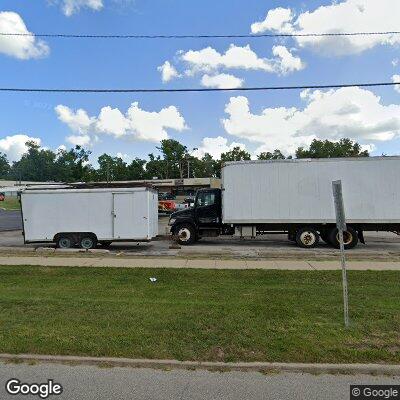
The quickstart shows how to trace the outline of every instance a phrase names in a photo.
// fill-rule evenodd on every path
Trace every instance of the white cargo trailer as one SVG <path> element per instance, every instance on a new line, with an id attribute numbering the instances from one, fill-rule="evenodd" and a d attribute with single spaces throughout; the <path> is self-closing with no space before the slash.
<path id="1" fill-rule="evenodd" d="M 40 190 L 24 190 L 21 194 L 21 204 L 23 224 L 23 231 L 25 243 L 45 242 L 55 242 L 59 247 L 66 248 L 78 245 L 83 248 L 88 249 L 94 247 L 99 243 L 106 245 L 116 241 L 151 241 L 158 233 L 158 200 L 157 191 L 149 187 L 119 188 L 71 188 Z"/>
<path id="2" fill-rule="evenodd" d="M 179 237 L 182 244 L 195 241 L 197 237 L 227 234 L 242 237 L 253 237 L 270 232 L 286 232 L 291 240 L 303 247 L 314 247 L 321 238 L 328 243 L 338 247 L 332 187 L 332 181 L 342 180 L 346 217 L 349 229 L 345 234 L 346 248 L 354 247 L 359 241 L 364 242 L 363 232 L 370 230 L 400 232 L 400 157 L 364 157 L 359 158 L 280 160 L 227 162 L 222 169 L 222 189 L 198 191 L 195 207 L 190 212 L 184 211 L 175 213 L 171 217 L 172 232 Z"/>

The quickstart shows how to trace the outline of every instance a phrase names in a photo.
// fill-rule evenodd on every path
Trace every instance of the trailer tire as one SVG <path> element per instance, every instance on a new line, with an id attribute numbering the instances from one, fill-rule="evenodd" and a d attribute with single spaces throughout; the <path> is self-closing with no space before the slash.
<path id="1" fill-rule="evenodd" d="M 95 248 L 97 244 L 97 239 L 95 235 L 87 234 L 85 235 L 80 236 L 79 240 L 79 244 L 80 248 L 87 250 L 89 250 Z"/>
<path id="2" fill-rule="evenodd" d="M 196 234 L 194 226 L 190 224 L 180 224 L 175 230 L 175 234 L 177 238 L 177 242 L 182 245 L 189 245 L 193 244 L 196 240 Z"/>
<path id="3" fill-rule="evenodd" d="M 71 236 L 65 235 L 59 235 L 56 240 L 56 247 L 62 249 L 68 249 L 73 247 L 74 246 L 74 242 Z"/>
<path id="4" fill-rule="evenodd" d="M 309 227 L 304 227 L 299 229 L 298 229 L 296 233 L 296 242 L 299 247 L 306 248 L 313 248 L 317 246 L 319 242 L 319 236 L 318 232 L 314 229 Z"/>
<path id="5" fill-rule="evenodd" d="M 347 229 L 344 233 L 344 248 L 347 249 L 351 249 L 355 247 L 358 243 L 359 239 L 358 238 L 358 234 L 356 230 L 350 226 L 347 226 Z M 338 235 L 338 230 L 337 228 L 333 228 L 329 233 L 329 241 L 332 246 L 336 248 L 340 248 L 340 245 Z"/>

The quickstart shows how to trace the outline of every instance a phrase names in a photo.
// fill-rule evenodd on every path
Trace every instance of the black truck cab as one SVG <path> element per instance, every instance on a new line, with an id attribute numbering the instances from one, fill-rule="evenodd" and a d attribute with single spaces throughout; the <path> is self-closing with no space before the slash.
<path id="1" fill-rule="evenodd" d="M 202 189 L 197 192 L 195 200 L 194 206 L 186 209 L 175 212 L 170 216 L 169 226 L 171 226 L 171 232 L 180 244 L 188 245 L 193 243 L 203 236 L 217 236 L 220 234 L 222 225 L 222 214 L 221 189 Z"/>

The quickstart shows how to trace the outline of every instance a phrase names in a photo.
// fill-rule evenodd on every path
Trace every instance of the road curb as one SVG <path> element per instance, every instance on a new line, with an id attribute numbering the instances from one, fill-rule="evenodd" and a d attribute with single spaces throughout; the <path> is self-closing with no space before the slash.
<path id="1" fill-rule="evenodd" d="M 218 371 L 230 371 L 269 372 L 294 372 L 318 374 L 354 374 L 385 375 L 400 376 L 400 365 L 374 364 L 330 364 L 286 363 L 264 362 L 242 362 L 234 363 L 167 360 L 137 359 L 105 357 L 90 357 L 68 356 L 42 355 L 20 354 L 16 355 L 12 354 L 0 354 L 0 361 L 7 362 L 30 362 L 62 364 L 85 365 L 116 367 L 147 368 L 160 369 L 202 369 Z"/>

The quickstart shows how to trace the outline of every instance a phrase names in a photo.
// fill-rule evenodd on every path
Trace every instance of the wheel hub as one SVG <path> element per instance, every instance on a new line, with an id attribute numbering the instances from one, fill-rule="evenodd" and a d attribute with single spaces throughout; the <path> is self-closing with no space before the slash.
<path id="1" fill-rule="evenodd" d="M 86 238 L 81 241 L 81 246 L 84 248 L 89 249 L 93 247 L 93 242 L 90 238 Z"/>
<path id="2" fill-rule="evenodd" d="M 300 237 L 300 238 L 302 242 L 303 243 L 308 246 L 312 246 L 315 242 L 316 240 L 315 235 L 311 232 L 303 232 Z"/>
<path id="3" fill-rule="evenodd" d="M 190 238 L 190 231 L 186 228 L 182 228 L 184 229 L 180 229 L 178 235 L 180 239 L 180 240 L 184 241 L 188 241 Z"/>
<path id="4" fill-rule="evenodd" d="M 352 242 L 353 238 L 352 234 L 350 232 L 346 231 L 344 231 L 343 234 L 343 243 L 344 245 L 348 245 Z M 336 238 L 339 244 L 339 233 L 337 233 Z"/>

